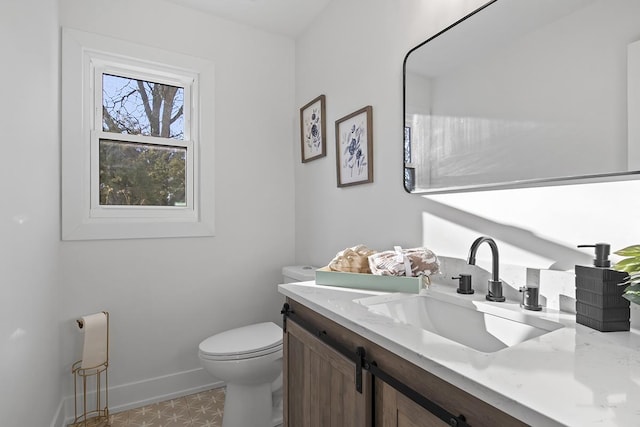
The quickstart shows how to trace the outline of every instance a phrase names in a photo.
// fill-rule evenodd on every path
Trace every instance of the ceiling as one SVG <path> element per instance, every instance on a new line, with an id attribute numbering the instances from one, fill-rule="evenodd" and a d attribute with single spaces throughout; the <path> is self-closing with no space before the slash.
<path id="1" fill-rule="evenodd" d="M 166 0 L 173 3 L 195 9 L 271 32 L 295 38 L 304 31 L 326 6 L 330 0 Z"/>

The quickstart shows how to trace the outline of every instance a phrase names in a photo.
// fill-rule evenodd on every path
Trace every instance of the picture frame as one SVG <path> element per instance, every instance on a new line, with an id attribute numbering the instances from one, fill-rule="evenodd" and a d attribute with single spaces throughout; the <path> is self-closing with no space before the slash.
<path id="1" fill-rule="evenodd" d="M 372 119 L 372 106 L 366 106 L 340 119 L 335 122 L 336 149 L 337 187 L 344 187 L 373 182 L 373 142 Z"/>
<path id="2" fill-rule="evenodd" d="M 301 151 L 301 159 L 303 164 L 326 156 L 326 118 L 325 120 L 326 109 L 325 105 L 326 101 L 325 95 L 321 95 L 304 105 L 300 110 Z"/>

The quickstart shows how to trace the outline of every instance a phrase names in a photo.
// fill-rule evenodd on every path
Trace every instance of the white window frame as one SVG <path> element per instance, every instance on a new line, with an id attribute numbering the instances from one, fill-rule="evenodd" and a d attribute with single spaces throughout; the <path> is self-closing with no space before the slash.
<path id="1" fill-rule="evenodd" d="M 214 234 L 213 211 L 213 64 L 209 61 L 94 34 L 63 28 L 62 59 L 62 240 L 77 240 L 209 236 Z M 99 203 L 99 168 L 98 147 L 100 139 L 177 146 L 187 148 L 186 206 L 106 206 Z M 102 131 L 102 73 L 111 74 L 177 86 L 184 88 L 184 140 L 172 139 L 166 143 L 165 138 L 120 134 Z M 203 122 L 199 117 L 208 117 Z"/>
<path id="2" fill-rule="evenodd" d="M 197 103 L 198 75 L 189 73 L 176 74 L 170 70 L 160 73 L 157 66 L 151 69 L 134 61 L 93 52 L 88 54 L 90 61 L 91 76 L 93 84 L 92 110 L 94 115 L 91 132 L 91 161 L 90 195 L 91 205 L 90 216 L 95 218 L 140 217 L 160 218 L 193 217 L 197 209 L 197 185 L 195 181 L 197 174 L 192 136 L 192 128 L 197 129 L 197 117 L 191 117 Z M 186 171 L 186 195 L 187 203 L 185 207 L 165 206 L 122 206 L 100 205 L 99 194 L 99 143 L 101 139 L 187 148 Z M 184 136 L 183 140 L 136 135 L 119 134 L 102 131 L 103 114 L 102 109 L 103 83 L 102 75 L 109 74 L 180 87 L 184 88 Z"/>

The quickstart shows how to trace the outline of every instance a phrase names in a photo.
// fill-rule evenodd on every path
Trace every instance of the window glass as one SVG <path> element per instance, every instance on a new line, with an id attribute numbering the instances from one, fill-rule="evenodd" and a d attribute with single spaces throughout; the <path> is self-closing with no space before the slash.
<path id="1" fill-rule="evenodd" d="M 178 147 L 126 142 L 101 139 L 99 143 L 99 191 L 100 205 L 173 206 L 186 206 L 186 173 L 187 151 L 186 147 Z"/>
<path id="2" fill-rule="evenodd" d="M 150 81 L 109 74 L 102 74 L 102 125 L 103 131 L 125 134 L 135 135 L 156 136 L 175 139 L 184 139 L 184 88 Z"/>

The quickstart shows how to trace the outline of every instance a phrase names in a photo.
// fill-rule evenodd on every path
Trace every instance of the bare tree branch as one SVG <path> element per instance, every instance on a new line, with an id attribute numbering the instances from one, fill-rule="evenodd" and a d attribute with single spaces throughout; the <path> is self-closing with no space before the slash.
<path id="1" fill-rule="evenodd" d="M 172 123 L 174 122 L 183 115 L 183 106 L 181 105 L 175 115 L 171 118 L 170 123 Z"/>
<path id="2" fill-rule="evenodd" d="M 108 131 L 121 133 L 123 131 L 122 130 L 116 121 L 111 115 L 105 106 L 103 106 L 103 121 L 106 122 L 107 128 Z"/>

